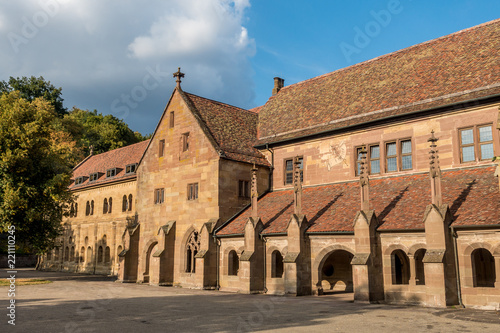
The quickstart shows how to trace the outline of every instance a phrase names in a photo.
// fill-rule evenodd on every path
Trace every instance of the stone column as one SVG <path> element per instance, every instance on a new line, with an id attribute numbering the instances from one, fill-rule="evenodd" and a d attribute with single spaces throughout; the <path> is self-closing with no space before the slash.
<path id="1" fill-rule="evenodd" d="M 496 275 L 495 288 L 499 288 L 500 290 L 500 255 L 494 257 L 495 265 L 495 271 Z"/>
<path id="2" fill-rule="evenodd" d="M 409 285 L 413 285 L 412 286 L 416 285 L 416 263 L 415 259 L 413 255 L 409 256 L 410 274 Z"/>

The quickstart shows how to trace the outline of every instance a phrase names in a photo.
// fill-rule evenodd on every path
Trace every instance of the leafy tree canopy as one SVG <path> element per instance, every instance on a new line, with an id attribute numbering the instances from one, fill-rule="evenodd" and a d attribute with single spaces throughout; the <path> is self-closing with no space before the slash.
<path id="1" fill-rule="evenodd" d="M 36 98 L 42 97 L 47 101 L 49 101 L 53 106 L 57 115 L 60 117 L 67 113 L 67 109 L 63 105 L 63 99 L 61 95 L 62 88 L 55 88 L 50 82 L 45 80 L 42 76 L 38 77 L 31 76 L 30 78 L 25 77 L 19 78 L 10 77 L 9 82 L 1 81 L 0 84 L 0 93 L 8 93 L 15 90 L 19 91 L 22 97 L 28 101 L 32 101 Z"/>
<path id="2" fill-rule="evenodd" d="M 78 146 L 84 148 L 86 154 L 88 154 L 91 145 L 94 149 L 94 153 L 99 153 L 122 147 L 145 140 L 147 138 L 138 133 L 131 130 L 126 123 L 112 115 L 103 115 L 95 111 L 82 110 L 74 107 L 62 120 L 62 125 L 66 131 L 70 132 L 76 141 Z"/>
<path id="3" fill-rule="evenodd" d="M 41 98 L 36 98 L 31 101 L 24 99 L 19 91 L 0 94 L 0 232 L 6 232 L 9 226 L 14 225 L 16 241 L 25 242 L 37 253 L 42 253 L 51 247 L 60 230 L 63 213 L 72 199 L 72 195 L 67 189 L 71 175 L 72 166 L 84 156 L 69 132 L 62 129 L 53 105 Z"/>

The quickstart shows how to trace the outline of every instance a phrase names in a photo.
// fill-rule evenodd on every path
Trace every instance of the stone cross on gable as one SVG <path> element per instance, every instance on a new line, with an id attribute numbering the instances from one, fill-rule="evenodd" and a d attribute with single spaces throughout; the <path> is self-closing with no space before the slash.
<path id="1" fill-rule="evenodd" d="M 360 191 L 361 211 L 369 211 L 369 179 L 368 172 L 367 155 L 366 146 L 363 144 L 360 152 L 361 156 L 359 175 L 360 177 Z"/>
<path id="2" fill-rule="evenodd" d="M 302 214 L 302 195 L 301 172 L 300 165 L 301 163 L 298 156 L 294 158 L 293 165 L 293 173 L 294 195 L 294 213 L 298 215 Z"/>
<path id="3" fill-rule="evenodd" d="M 433 204 L 439 207 L 442 203 L 441 178 L 441 171 L 439 165 L 439 159 L 437 147 L 436 143 L 439 139 L 434 136 L 434 132 L 432 129 L 431 133 L 431 137 L 427 140 L 431 143 L 430 145 L 429 158 L 430 168 L 431 190 L 431 199 Z"/>
<path id="4" fill-rule="evenodd" d="M 180 88 L 181 78 L 182 78 L 186 75 L 180 71 L 180 67 L 178 67 L 178 71 L 174 73 L 173 72 L 173 76 L 175 79 L 176 77 L 177 87 Z"/>

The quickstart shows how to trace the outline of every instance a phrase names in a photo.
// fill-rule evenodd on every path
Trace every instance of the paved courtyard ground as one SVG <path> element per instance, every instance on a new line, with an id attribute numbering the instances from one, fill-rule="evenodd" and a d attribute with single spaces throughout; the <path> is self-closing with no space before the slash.
<path id="1" fill-rule="evenodd" d="M 245 295 L 167 287 L 157 287 L 145 285 L 116 283 L 109 277 L 37 271 L 25 269 L 18 271 L 17 278 L 40 278 L 54 281 L 49 284 L 16 287 L 16 326 L 8 325 L 8 287 L 0 287 L 0 332 L 121 332 L 262 332 L 466 332 L 500 332 L 500 313 L 496 311 L 486 311 L 471 309 L 436 309 L 376 304 L 360 304 L 352 302 L 352 294 L 341 294 L 317 297 L 276 297 L 264 295 Z M 1 278 L 6 277 L 6 270 L 1 270 Z"/>

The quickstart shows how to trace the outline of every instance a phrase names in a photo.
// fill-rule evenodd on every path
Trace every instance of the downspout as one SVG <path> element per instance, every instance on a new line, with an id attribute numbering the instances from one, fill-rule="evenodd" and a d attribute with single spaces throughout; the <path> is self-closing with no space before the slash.
<path id="1" fill-rule="evenodd" d="M 268 290 L 267 287 L 266 283 L 267 281 L 267 264 L 266 260 L 267 256 L 267 240 L 265 236 L 261 235 L 260 236 L 261 238 L 264 243 L 264 252 L 263 250 L 264 256 L 263 260 L 264 266 L 264 278 L 263 290 L 266 295 Z"/>
<path id="2" fill-rule="evenodd" d="M 459 266 L 457 248 L 457 241 L 458 235 L 455 230 L 453 226 L 450 226 L 452 236 L 453 240 L 453 246 L 455 263 L 456 271 L 457 291 L 458 298 L 459 304 L 462 308 L 466 308 L 465 307 L 462 301 L 461 289 L 460 276 Z"/>
<path id="3" fill-rule="evenodd" d="M 271 166 L 269 176 L 269 191 L 271 191 L 273 187 L 273 180 L 274 162 L 274 151 L 269 148 L 269 144 L 267 142 L 266 145 L 266 150 L 270 152 L 271 156 Z"/>
<path id="4" fill-rule="evenodd" d="M 216 254 L 217 261 L 216 266 L 217 266 L 216 285 L 216 290 L 220 290 L 220 276 L 219 278 L 220 272 L 220 239 L 216 237 L 215 233 L 214 235 L 214 239 L 216 243 L 216 248 L 217 256 Z"/>

